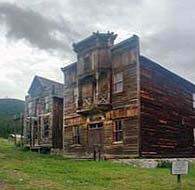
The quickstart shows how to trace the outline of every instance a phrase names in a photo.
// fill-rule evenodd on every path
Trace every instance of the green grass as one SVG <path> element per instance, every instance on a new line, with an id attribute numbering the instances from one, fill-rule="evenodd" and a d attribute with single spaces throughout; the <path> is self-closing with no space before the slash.
<path id="1" fill-rule="evenodd" d="M 64 159 L 60 157 L 45 155 L 41 155 L 37 153 L 23 151 L 18 148 L 14 147 L 14 145 L 6 140 L 0 139 L 0 189 L 21 190 L 43 190 L 47 189 L 54 190 L 177 190 L 176 180 L 176 176 L 172 176 L 169 169 L 150 169 L 134 168 L 126 165 L 116 164 L 108 162 L 78 161 Z M 195 165 L 190 165 L 190 175 L 182 177 L 182 190 L 195 190 Z"/>

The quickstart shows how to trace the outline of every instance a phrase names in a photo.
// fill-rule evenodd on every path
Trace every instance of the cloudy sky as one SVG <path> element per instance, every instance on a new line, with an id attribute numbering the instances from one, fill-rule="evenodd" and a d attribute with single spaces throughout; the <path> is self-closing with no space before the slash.
<path id="1" fill-rule="evenodd" d="M 140 37 L 142 54 L 158 62 L 162 65 L 191 81 L 195 83 L 195 0 L 160 0 L 156 1 L 152 0 L 0 0 L 0 98 L 8 97 L 23 99 L 34 76 L 38 75 L 62 82 L 63 82 L 63 76 L 60 68 L 72 62 L 77 58 L 72 50 L 72 43 L 80 40 L 88 36 L 94 31 L 107 32 L 108 30 L 117 33 L 118 37 L 116 43 L 129 37 L 135 33 Z"/>

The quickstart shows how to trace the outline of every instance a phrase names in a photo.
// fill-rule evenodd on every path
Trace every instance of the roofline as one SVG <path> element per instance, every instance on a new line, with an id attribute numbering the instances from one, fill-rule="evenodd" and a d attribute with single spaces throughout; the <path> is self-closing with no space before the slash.
<path id="1" fill-rule="evenodd" d="M 72 67 L 76 66 L 77 62 L 73 62 L 75 63 L 72 63 L 66 66 L 61 68 L 62 73 L 63 72 L 67 70 Z"/>
<path id="2" fill-rule="evenodd" d="M 49 81 L 56 84 L 64 86 L 64 84 L 56 81 L 45 78 L 37 75 L 35 75 L 28 90 L 27 93 L 29 94 L 32 87 L 33 82 L 37 79 L 39 78 L 42 79 Z"/>
<path id="3" fill-rule="evenodd" d="M 117 36 L 118 35 L 113 33 L 115 32 L 111 32 L 109 31 L 106 33 L 102 32 L 102 33 L 98 31 L 97 32 L 93 32 L 92 35 L 91 35 L 88 37 L 76 43 L 74 43 L 72 44 L 73 48 L 73 50 L 77 53 L 81 51 L 83 51 L 81 45 L 82 47 L 82 44 L 88 43 L 90 41 L 97 41 L 97 39 L 101 39 L 101 37 L 106 37 L 108 39 L 112 39 L 113 43 L 116 38 Z M 88 44 L 88 46 L 91 46 L 91 44 Z"/>
<path id="4" fill-rule="evenodd" d="M 114 51 L 118 49 L 123 48 L 124 45 L 126 44 L 131 45 L 131 43 L 135 40 L 137 40 L 139 44 L 139 37 L 138 36 L 134 34 L 135 35 L 133 35 L 127 39 L 120 42 L 114 45 L 111 49 L 111 51 Z"/>
<path id="5" fill-rule="evenodd" d="M 54 83 L 61 85 L 65 85 L 64 84 L 57 81 L 46 78 L 36 75 L 35 76 L 35 77 L 39 77 L 38 78 L 46 80 L 51 82 Z"/>
<path id="6" fill-rule="evenodd" d="M 162 66 L 158 63 L 146 57 L 147 56 L 140 55 L 140 58 L 143 58 L 151 62 L 153 63 L 151 64 L 155 64 L 153 65 L 157 66 L 165 71 L 170 73 L 184 82 L 190 84 L 188 85 L 192 85 L 195 89 L 195 84 L 192 82 L 179 75 L 172 71 L 168 69 L 163 66 Z"/>

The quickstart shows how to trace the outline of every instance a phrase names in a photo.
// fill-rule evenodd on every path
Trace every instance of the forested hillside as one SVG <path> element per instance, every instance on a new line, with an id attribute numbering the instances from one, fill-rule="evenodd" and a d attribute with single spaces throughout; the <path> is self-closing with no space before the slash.
<path id="1" fill-rule="evenodd" d="M 21 133 L 21 126 L 19 121 L 15 122 L 13 122 L 14 115 L 19 115 L 24 112 L 24 101 L 19 100 L 15 99 L 0 99 L 0 137 L 8 137 L 10 133 L 14 133 L 14 126 L 16 126 L 17 133 Z"/>

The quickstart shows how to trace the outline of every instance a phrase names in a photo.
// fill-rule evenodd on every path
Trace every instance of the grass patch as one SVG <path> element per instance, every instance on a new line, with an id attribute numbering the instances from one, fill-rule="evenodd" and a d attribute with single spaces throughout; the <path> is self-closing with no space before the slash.
<path id="1" fill-rule="evenodd" d="M 4 139 L 0 139 L 0 190 L 1 188 L 1 183 L 4 189 L 26 190 L 43 190 L 41 189 L 61 190 L 114 190 L 177 190 L 176 180 L 176 176 L 170 175 L 170 170 L 166 168 L 147 169 L 139 168 L 135 168 L 125 165 L 106 162 L 80 161 L 65 159 L 59 156 L 53 156 L 31 152 L 26 152 L 16 147 L 11 143 Z M 190 190 L 195 190 L 195 165 L 190 165 L 190 175 L 182 177 L 182 183 L 183 189 Z"/>

